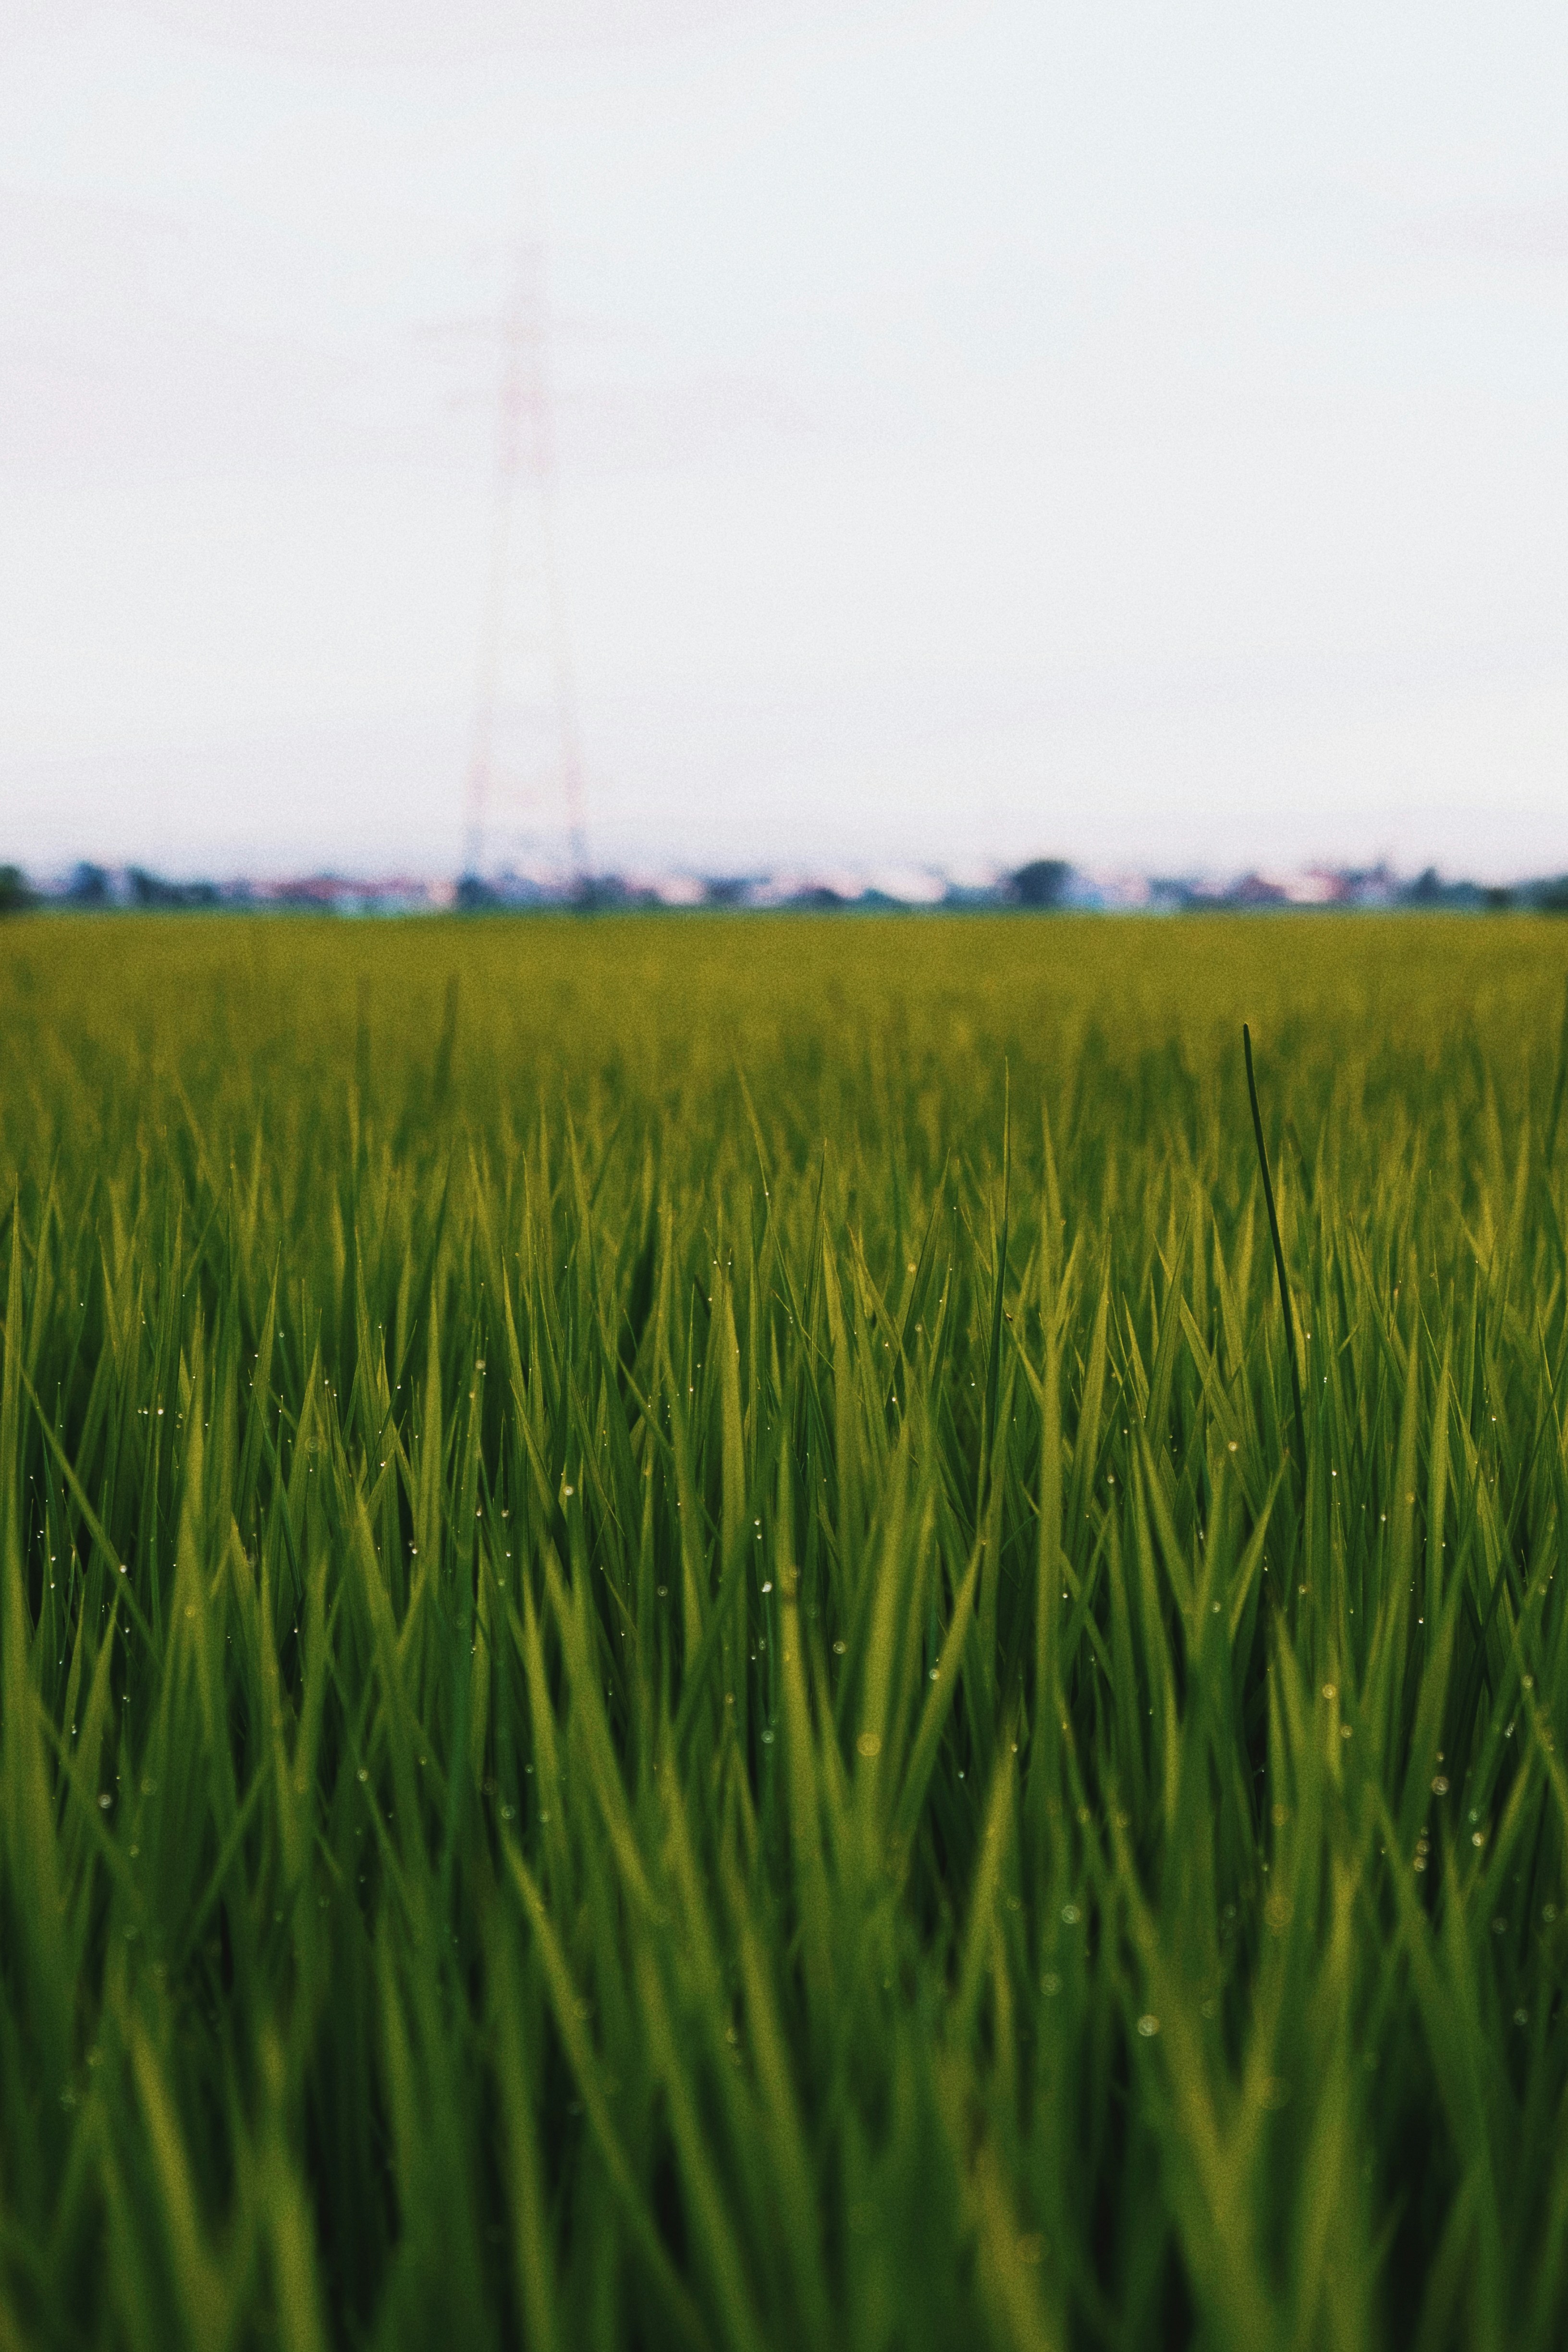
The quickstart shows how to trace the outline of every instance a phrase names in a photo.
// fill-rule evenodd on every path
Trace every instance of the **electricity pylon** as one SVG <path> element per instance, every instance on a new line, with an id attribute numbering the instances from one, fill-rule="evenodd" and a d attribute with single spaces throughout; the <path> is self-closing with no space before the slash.
<path id="1" fill-rule="evenodd" d="M 472 749 L 467 784 L 466 866 L 470 876 L 480 877 L 498 822 L 511 818 L 506 831 L 542 842 L 563 841 L 573 879 L 581 882 L 586 870 L 584 779 L 556 529 L 557 478 L 543 246 L 531 239 L 517 246 L 512 287 L 503 321 L 491 551 L 481 633 Z"/>

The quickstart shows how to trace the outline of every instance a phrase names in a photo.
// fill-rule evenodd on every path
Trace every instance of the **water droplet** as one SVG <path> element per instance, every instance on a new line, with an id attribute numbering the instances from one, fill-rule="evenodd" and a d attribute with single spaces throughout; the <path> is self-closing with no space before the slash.
<path id="1" fill-rule="evenodd" d="M 879 1755 L 882 1744 L 880 1736 L 875 1732 L 868 1730 L 861 1733 L 857 1739 L 857 1750 L 863 1758 L 873 1759 Z"/>
<path id="2" fill-rule="evenodd" d="M 1160 2020 L 1152 2013 L 1146 2013 L 1137 2020 L 1137 2031 L 1140 2036 L 1145 2039 L 1152 2039 L 1160 2032 Z"/>
<path id="3" fill-rule="evenodd" d="M 832 1643 L 832 1648 L 835 1654 L 839 1655 L 847 1654 L 847 1643 L 840 1637 Z"/>
<path id="4" fill-rule="evenodd" d="M 1449 1783 L 1446 1776 L 1438 1774 L 1430 1781 L 1433 1793 L 1440 1797 L 1448 1793 Z"/>
<path id="5" fill-rule="evenodd" d="M 367 1768 L 363 1766 L 358 1769 L 357 1779 L 362 1784 L 367 1782 L 369 1776 Z"/>
<path id="6" fill-rule="evenodd" d="M 1063 1906 L 1061 1916 L 1064 1923 L 1069 1927 L 1075 1927 L 1080 1922 L 1082 1915 L 1079 1907 L 1076 1903 L 1069 1903 Z"/>

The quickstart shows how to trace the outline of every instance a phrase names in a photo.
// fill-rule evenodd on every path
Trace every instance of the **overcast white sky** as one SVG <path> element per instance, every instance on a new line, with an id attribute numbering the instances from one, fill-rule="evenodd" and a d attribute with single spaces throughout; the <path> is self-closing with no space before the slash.
<path id="1" fill-rule="evenodd" d="M 1050 5 L 1050 0 L 0 0 L 0 857 L 141 859 L 171 870 L 457 865 L 491 525 L 500 316 L 520 236 L 546 237 L 561 469 L 557 522 L 596 858 L 726 867 L 769 860 L 981 863 L 1049 852 L 1120 866 L 1225 866 L 1377 856 L 1494 874 L 1568 866 L 1568 14 L 1559 5 Z M 535 692 L 521 583 L 504 688 L 526 715 Z"/>

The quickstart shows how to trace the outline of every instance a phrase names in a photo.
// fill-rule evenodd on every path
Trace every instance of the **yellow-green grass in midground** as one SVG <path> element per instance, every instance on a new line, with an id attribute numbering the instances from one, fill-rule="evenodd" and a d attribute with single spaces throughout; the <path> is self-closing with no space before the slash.
<path id="1" fill-rule="evenodd" d="M 1564 1549 L 1568 1526 L 1568 1121 L 1560 1084 L 1564 935 L 1531 922 L 556 921 L 379 928 L 105 919 L 14 923 L 0 940 L 0 2343 L 33 2346 L 820 2346 L 1556 2347 L 1568 2337 Z M 1303 1464 L 1241 1057 L 1250 1021 L 1300 1354 Z"/>

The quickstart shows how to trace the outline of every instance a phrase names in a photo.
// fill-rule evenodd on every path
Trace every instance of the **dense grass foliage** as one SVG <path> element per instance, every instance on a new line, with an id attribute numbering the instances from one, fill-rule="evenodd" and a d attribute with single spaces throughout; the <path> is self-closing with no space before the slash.
<path id="1" fill-rule="evenodd" d="M 1531 923 L 661 920 L 387 928 L 105 919 L 14 922 L 0 944 L 0 2346 L 701 2346 L 1555 2347 L 1568 2339 L 1568 1637 L 1557 1574 L 1568 1536 L 1568 1130 L 1561 1056 L 1563 935 Z M 1250 1020 L 1299 1336 L 1307 1460 L 1300 1454 L 1240 1051 Z"/>

